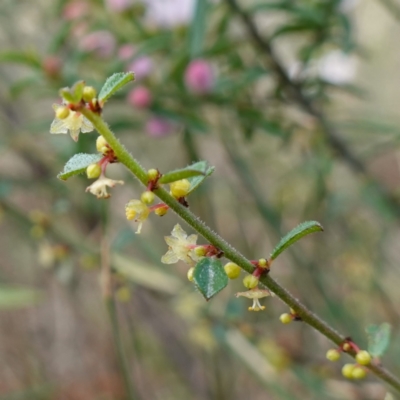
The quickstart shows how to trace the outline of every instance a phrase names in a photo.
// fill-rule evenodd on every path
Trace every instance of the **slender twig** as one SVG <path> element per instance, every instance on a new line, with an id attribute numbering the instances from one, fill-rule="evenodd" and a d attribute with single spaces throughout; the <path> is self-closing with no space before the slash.
<path id="1" fill-rule="evenodd" d="M 160 187 L 153 192 L 190 226 L 201 235 L 210 243 L 224 252 L 224 256 L 237 264 L 244 270 L 249 273 L 254 272 L 254 265 L 244 256 L 200 220 L 187 208 L 181 204 L 174 198 L 164 188 Z M 272 291 L 285 303 L 294 310 L 297 315 L 306 323 L 339 346 L 346 340 L 346 336 L 339 333 L 318 316 L 312 312 L 296 298 L 269 275 L 265 275 L 260 277 L 260 282 Z M 147 186 L 147 174 L 143 167 L 132 157 L 121 143 L 116 138 L 107 125 L 100 116 L 83 107 L 80 110 L 93 124 L 96 129 L 106 140 L 113 150 L 119 161 L 129 169 L 143 185 Z M 400 392 L 400 380 L 394 376 L 386 369 L 379 365 L 370 365 L 368 367 L 372 372 L 394 388 Z M 354 357 L 354 353 L 349 354 Z"/>
<path id="2" fill-rule="evenodd" d="M 334 126 L 328 120 L 322 111 L 318 109 L 308 97 L 303 93 L 301 85 L 290 78 L 275 52 L 269 40 L 262 36 L 250 15 L 239 6 L 236 0 L 226 0 L 229 5 L 242 20 L 248 31 L 248 32 L 254 43 L 266 56 L 270 66 L 293 100 L 306 112 L 315 118 L 324 134 L 329 144 L 340 157 L 350 166 L 352 170 L 365 176 L 370 183 L 374 185 L 375 190 L 385 201 L 397 217 L 400 217 L 400 205 L 398 199 L 371 176 L 363 162 L 357 157 L 341 138 L 341 136 Z"/>

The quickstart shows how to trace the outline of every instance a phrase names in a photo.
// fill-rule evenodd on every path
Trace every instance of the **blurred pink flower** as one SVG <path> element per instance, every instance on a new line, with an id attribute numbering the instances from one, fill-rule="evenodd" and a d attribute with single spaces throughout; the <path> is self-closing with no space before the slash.
<path id="1" fill-rule="evenodd" d="M 89 4 L 84 1 L 80 0 L 75 0 L 67 3 L 64 7 L 62 13 L 62 17 L 66 20 L 73 20 L 81 18 L 89 13 Z"/>
<path id="2" fill-rule="evenodd" d="M 195 0 L 145 0 L 144 2 L 147 6 L 146 18 L 149 22 L 165 28 L 171 28 L 182 25 L 186 25 L 190 23 L 193 17 L 195 4 Z"/>
<path id="3" fill-rule="evenodd" d="M 121 12 L 131 7 L 132 5 L 132 0 L 105 0 L 106 7 L 110 10 L 116 12 Z"/>
<path id="4" fill-rule="evenodd" d="M 160 117 L 152 117 L 147 121 L 146 126 L 146 130 L 149 136 L 156 138 L 159 138 L 167 135 L 171 133 L 174 127 L 174 124 L 170 121 L 164 118 Z"/>
<path id="5" fill-rule="evenodd" d="M 187 67 L 185 72 L 184 79 L 186 86 L 189 90 L 195 93 L 201 94 L 208 93 L 213 90 L 214 84 L 214 74 L 211 66 L 206 60 L 198 59 L 191 62 Z"/>
<path id="6" fill-rule="evenodd" d="M 135 74 L 135 80 L 139 80 L 144 78 L 148 76 L 152 71 L 154 66 L 153 62 L 151 58 L 147 56 L 140 56 L 134 60 L 130 63 L 127 69 L 127 71 L 133 71 Z"/>
<path id="7" fill-rule="evenodd" d="M 135 52 L 135 48 L 134 46 L 129 44 L 127 44 L 120 46 L 120 48 L 118 50 L 118 56 L 120 60 L 125 61 L 129 60 L 134 56 Z"/>
<path id="8" fill-rule="evenodd" d="M 143 86 L 138 86 L 130 91 L 128 95 L 128 102 L 133 106 L 139 108 L 146 108 L 150 106 L 152 102 L 152 97 L 151 93 L 147 87 Z"/>
<path id="9" fill-rule="evenodd" d="M 116 41 L 113 35 L 109 32 L 105 30 L 100 30 L 98 31 L 92 32 L 83 37 L 80 41 L 79 44 L 80 49 L 87 52 L 92 52 L 96 53 L 99 57 L 103 58 L 107 58 L 111 56 L 115 49 L 116 45 Z"/>
<path id="10" fill-rule="evenodd" d="M 59 77 L 63 64 L 61 59 L 57 56 L 53 55 L 48 55 L 50 56 L 45 57 L 43 61 L 42 66 L 43 70 L 47 76 L 51 78 L 55 78 Z"/>

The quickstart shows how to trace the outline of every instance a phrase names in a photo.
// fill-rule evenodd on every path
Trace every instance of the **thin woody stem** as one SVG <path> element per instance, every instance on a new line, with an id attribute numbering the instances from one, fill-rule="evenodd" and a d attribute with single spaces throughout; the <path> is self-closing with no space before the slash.
<path id="1" fill-rule="evenodd" d="M 242 269 L 251 274 L 254 272 L 255 268 L 253 263 L 207 226 L 187 208 L 181 204 L 164 189 L 161 187 L 154 190 L 155 194 L 190 226 L 207 240 L 211 244 L 224 252 L 226 258 L 239 265 Z M 339 333 L 327 323 L 318 316 L 312 312 L 303 304 L 268 274 L 262 274 L 260 278 L 260 282 L 273 292 L 278 297 L 291 308 L 295 311 L 296 315 L 304 322 L 312 327 L 334 343 L 339 346 L 346 341 L 346 336 Z M 100 116 L 83 107 L 80 111 L 91 121 L 99 133 L 104 137 L 111 147 L 120 162 L 125 165 L 145 187 L 148 183 L 147 172 L 128 152 L 125 148 L 114 135 Z M 369 365 L 368 367 L 373 373 L 398 391 L 400 392 L 400 380 L 383 367 L 379 365 Z M 348 353 L 354 357 L 356 353 L 352 351 Z"/>

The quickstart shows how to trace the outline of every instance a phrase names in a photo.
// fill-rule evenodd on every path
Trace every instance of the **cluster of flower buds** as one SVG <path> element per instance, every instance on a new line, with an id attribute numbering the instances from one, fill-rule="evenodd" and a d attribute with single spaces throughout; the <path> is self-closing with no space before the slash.
<path id="1" fill-rule="evenodd" d="M 372 358 L 369 352 L 365 350 L 360 350 L 352 341 L 347 341 L 337 349 L 332 349 L 328 350 L 326 354 L 326 358 L 331 361 L 334 362 L 339 360 L 342 352 L 346 352 L 351 350 L 355 350 L 357 352 L 355 357 L 356 363 L 348 363 L 343 366 L 342 371 L 343 376 L 349 379 L 353 379 L 357 380 L 365 378 L 367 371 L 366 367 L 372 362 Z"/>

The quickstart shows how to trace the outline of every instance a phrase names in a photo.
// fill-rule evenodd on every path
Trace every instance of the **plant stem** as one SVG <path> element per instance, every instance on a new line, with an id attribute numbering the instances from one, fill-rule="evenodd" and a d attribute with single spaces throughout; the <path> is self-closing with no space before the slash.
<path id="1" fill-rule="evenodd" d="M 254 270 L 254 266 L 251 262 L 193 214 L 190 210 L 182 205 L 175 199 L 164 189 L 161 187 L 153 192 L 190 226 L 207 240 L 211 244 L 215 246 L 224 252 L 224 257 L 238 264 L 242 269 L 251 274 Z M 339 333 L 311 311 L 269 275 L 265 275 L 260 277 L 260 282 L 273 292 L 278 297 L 291 308 L 292 308 L 301 319 L 334 343 L 339 346 L 346 340 L 346 336 Z M 147 174 L 143 167 L 132 157 L 121 143 L 116 138 L 107 125 L 99 115 L 95 114 L 86 108 L 79 110 L 91 121 L 96 129 L 107 141 L 113 150 L 119 161 L 125 165 L 136 177 L 142 184 L 147 185 Z M 372 372 L 394 388 L 400 392 L 400 380 L 391 374 L 388 370 L 381 366 L 375 365 L 367 366 Z M 350 355 L 354 357 L 355 353 L 353 351 Z"/>

